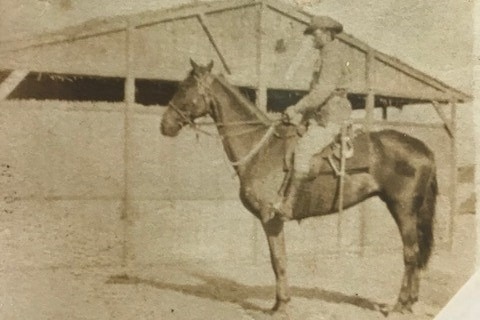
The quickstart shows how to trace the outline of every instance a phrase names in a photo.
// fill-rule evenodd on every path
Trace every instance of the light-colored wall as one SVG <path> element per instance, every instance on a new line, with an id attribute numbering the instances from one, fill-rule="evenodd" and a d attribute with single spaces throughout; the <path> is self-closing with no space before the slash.
<path id="1" fill-rule="evenodd" d="M 224 154 L 219 139 L 201 135 L 198 139 L 192 130 L 186 129 L 175 139 L 163 137 L 158 130 L 163 108 L 135 106 L 129 134 L 129 156 L 125 158 L 125 138 L 123 104 L 41 101 L 5 101 L 0 104 L 1 175 L 0 180 L 0 249 L 7 257 L 1 261 L 2 267 L 11 268 L 28 265 L 44 266 L 120 264 L 123 260 L 125 240 L 129 261 L 133 263 L 148 264 L 162 261 L 214 259 L 250 259 L 254 261 L 268 258 L 266 242 L 260 225 L 238 200 L 238 182 Z M 288 250 L 293 259 L 315 260 L 323 255 L 336 253 L 337 215 L 320 219 L 310 219 L 299 224 L 291 223 L 287 226 Z M 371 199 L 364 204 L 365 226 L 365 243 L 368 249 L 396 250 L 400 245 L 400 239 L 394 223 L 384 205 L 379 200 Z M 342 231 L 345 235 L 343 242 L 348 251 L 358 251 L 360 238 L 360 211 L 358 207 L 347 211 Z M 449 212 L 447 199 L 444 194 L 439 200 L 438 234 L 445 235 Z M 124 208 L 122 200 L 125 192 L 125 164 L 128 169 L 128 190 L 132 198 L 128 222 L 121 219 Z M 434 134 L 422 134 L 427 143 L 440 144 L 443 140 Z M 444 171 L 440 170 L 441 180 L 446 181 Z"/>
<path id="2" fill-rule="evenodd" d="M 0 104 L 0 139 L 1 143 L 0 160 L 1 169 L 0 184 L 0 236 L 1 250 L 5 258 L 0 260 L 3 268 L 14 268 L 24 265 L 32 265 L 39 267 L 66 265 L 118 264 L 121 252 L 122 224 L 120 220 L 121 206 L 119 195 L 122 189 L 123 163 L 121 155 L 122 145 L 122 115 L 118 113 L 67 111 L 68 107 L 48 108 L 53 105 L 49 103 L 8 102 Z"/>

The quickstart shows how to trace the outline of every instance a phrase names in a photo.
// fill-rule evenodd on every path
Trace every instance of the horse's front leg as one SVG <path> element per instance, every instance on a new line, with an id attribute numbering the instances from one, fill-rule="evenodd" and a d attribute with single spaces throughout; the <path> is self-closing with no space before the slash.
<path id="1" fill-rule="evenodd" d="M 276 216 L 276 217 L 262 224 L 266 234 L 269 246 L 272 266 L 276 277 L 276 301 L 272 311 L 277 312 L 286 313 L 286 305 L 290 300 L 290 296 L 288 290 L 288 285 L 286 273 L 286 256 L 284 232 L 283 228 L 284 224 L 283 221 Z"/>

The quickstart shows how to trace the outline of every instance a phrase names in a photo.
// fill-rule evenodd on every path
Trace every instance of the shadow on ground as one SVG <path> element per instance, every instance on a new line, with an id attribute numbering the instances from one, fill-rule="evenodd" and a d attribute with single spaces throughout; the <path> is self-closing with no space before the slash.
<path id="1" fill-rule="evenodd" d="M 275 295 L 275 286 L 265 286 L 245 285 L 223 277 L 193 273 L 188 274 L 199 279 L 204 283 L 194 285 L 184 284 L 178 284 L 167 282 L 145 279 L 133 276 L 123 275 L 112 276 L 106 284 L 145 285 L 164 290 L 170 290 L 197 297 L 236 304 L 246 310 L 268 312 L 268 310 L 248 301 L 249 299 L 272 300 Z M 368 299 L 357 296 L 347 295 L 343 293 L 315 288 L 303 288 L 295 286 L 289 288 L 292 296 L 304 298 L 321 300 L 325 302 L 340 304 L 348 304 L 368 310 L 377 311 L 386 307 L 386 305 L 374 302 Z"/>

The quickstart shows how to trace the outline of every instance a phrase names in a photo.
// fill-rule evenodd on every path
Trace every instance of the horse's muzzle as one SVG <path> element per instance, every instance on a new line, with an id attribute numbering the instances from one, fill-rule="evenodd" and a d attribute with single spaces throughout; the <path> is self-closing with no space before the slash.
<path id="1" fill-rule="evenodd" d="M 174 137 L 178 135 L 183 126 L 180 122 L 176 121 L 170 121 L 165 118 L 163 118 L 160 126 L 160 130 L 162 135 L 170 137 Z"/>

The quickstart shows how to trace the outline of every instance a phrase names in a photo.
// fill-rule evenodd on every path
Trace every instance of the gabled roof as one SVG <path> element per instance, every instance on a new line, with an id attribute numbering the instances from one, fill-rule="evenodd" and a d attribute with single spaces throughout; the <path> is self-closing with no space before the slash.
<path id="1" fill-rule="evenodd" d="M 262 5 L 269 10 L 270 20 L 278 24 L 293 24 L 289 29 L 282 30 L 285 38 L 294 31 L 294 39 L 290 39 L 292 48 L 298 47 L 297 31 L 309 22 L 311 14 L 280 1 L 268 0 L 237 0 L 228 1 L 198 2 L 173 8 L 145 12 L 138 14 L 95 19 L 74 27 L 69 27 L 59 31 L 35 36 L 31 38 L 0 42 L 0 68 L 9 69 L 23 67 L 42 72 L 64 72 L 64 69 L 57 70 L 48 57 L 55 56 L 54 51 L 65 50 L 70 53 L 61 58 L 67 59 L 71 55 L 73 65 L 84 57 L 90 65 L 97 61 L 101 67 L 95 68 L 90 72 L 98 72 L 102 75 L 112 75 L 121 76 L 126 67 L 121 56 L 124 52 L 126 28 L 130 26 L 144 31 L 143 41 L 147 43 L 152 35 L 163 32 L 164 37 L 168 35 L 164 29 L 158 28 L 159 24 L 172 22 L 187 21 L 200 15 L 212 17 L 223 15 L 228 19 L 232 18 L 229 14 L 242 11 L 241 19 L 250 21 L 243 31 L 247 33 L 247 28 L 258 34 L 255 24 L 255 13 L 252 8 Z M 367 90 L 364 78 L 365 68 L 365 56 L 373 53 L 376 84 L 372 85 L 377 95 L 394 99 L 406 99 L 413 102 L 454 99 L 462 102 L 471 100 L 471 96 L 460 91 L 404 63 L 398 59 L 372 48 L 367 44 L 348 34 L 342 33 L 339 37 L 344 44 L 345 50 L 349 50 L 356 56 L 358 68 L 356 72 L 357 79 L 353 86 L 354 93 L 365 95 Z M 288 82 L 283 78 L 286 56 L 278 55 L 280 60 L 273 66 L 271 59 L 267 59 L 269 64 L 267 86 L 272 88 L 300 90 L 305 90 L 308 86 L 310 60 L 296 78 Z M 233 77 L 235 84 L 254 87 L 258 80 L 256 67 L 250 66 L 258 57 L 251 47 L 249 52 L 244 53 L 245 61 L 235 62 L 240 73 L 237 78 Z M 174 70 L 155 70 L 150 66 L 137 66 L 139 77 L 152 77 L 161 74 L 170 80 L 176 80 L 184 75 L 183 69 L 178 67 Z M 225 41 L 233 35 L 225 34 L 221 23 L 212 23 L 214 33 Z M 200 26 L 195 27 L 189 26 L 188 32 L 199 32 L 198 37 L 204 37 L 202 41 L 209 42 Z M 205 55 L 217 56 L 211 48 L 201 48 L 194 52 L 188 52 L 183 54 L 195 54 L 200 50 Z M 267 32 L 272 46 L 278 31 L 270 28 Z M 81 54 L 74 46 L 82 42 L 87 49 Z M 73 69 L 74 74 L 87 69 L 77 64 Z M 239 40 L 248 42 L 258 40 L 256 35 Z M 99 45 L 93 42 L 95 38 L 109 48 L 98 49 Z M 36 66 L 29 66 L 33 57 L 40 60 Z M 116 69 L 105 66 L 112 61 L 117 61 Z M 17 64 L 8 63 L 24 55 L 23 60 Z M 175 49 L 165 54 L 165 59 L 175 54 Z M 230 53 L 230 58 L 235 61 L 239 54 Z M 148 47 L 144 51 L 160 49 Z M 171 37 L 182 37 L 172 32 Z M 155 58 L 155 53 L 151 53 L 151 60 Z M 246 43 L 240 49 L 247 48 Z"/>
<path id="2" fill-rule="evenodd" d="M 199 14 L 213 13 L 265 3 L 280 10 L 286 10 L 290 14 L 294 14 L 302 21 L 308 21 L 304 18 L 310 16 L 309 13 L 292 11 L 292 8 L 283 4 L 268 0 L 216 0 L 218 1 L 200 2 L 195 2 L 188 4 L 157 10 L 150 10 L 136 14 L 96 18 L 85 22 L 79 25 L 69 27 L 56 31 L 33 36 L 28 38 L 4 41 L 0 41 L 0 53 L 22 50 L 28 48 L 53 44 L 60 42 L 72 41 L 124 30 L 128 24 L 138 27 L 144 27 L 152 24 L 156 24 L 170 20 L 183 18 L 194 17 Z"/>

